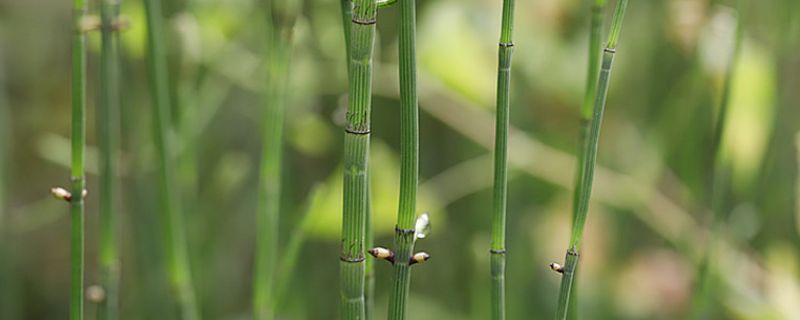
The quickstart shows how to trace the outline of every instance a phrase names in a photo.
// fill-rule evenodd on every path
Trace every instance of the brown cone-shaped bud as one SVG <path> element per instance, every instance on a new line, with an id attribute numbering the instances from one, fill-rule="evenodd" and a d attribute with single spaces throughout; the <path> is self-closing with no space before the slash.
<path id="1" fill-rule="evenodd" d="M 393 263 L 394 263 L 394 252 L 384 247 L 375 247 L 368 250 L 368 252 L 374 257 L 378 259 L 381 259 L 389 261 Z"/>
<path id="2" fill-rule="evenodd" d="M 563 266 L 562 266 L 559 264 L 554 262 L 554 263 L 549 264 L 550 269 L 558 273 L 562 273 L 563 275 L 564 270 Z"/>
<path id="3" fill-rule="evenodd" d="M 409 265 L 413 265 L 417 263 L 421 263 L 426 261 L 430 259 L 430 255 L 428 253 L 424 252 L 420 252 L 416 253 L 410 258 Z"/>
<path id="4" fill-rule="evenodd" d="M 61 187 L 55 187 L 50 189 L 50 193 L 57 199 L 68 201 L 68 202 L 71 201 L 72 196 L 71 193 L 67 190 Z"/>

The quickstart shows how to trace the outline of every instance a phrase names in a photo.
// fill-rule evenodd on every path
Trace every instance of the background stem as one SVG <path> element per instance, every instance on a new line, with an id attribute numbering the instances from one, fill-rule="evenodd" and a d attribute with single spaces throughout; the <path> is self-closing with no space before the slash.
<path id="1" fill-rule="evenodd" d="M 120 4 L 118 0 L 103 0 L 100 5 L 102 26 L 101 33 L 100 99 L 97 110 L 98 139 L 101 158 L 101 170 L 99 183 L 100 213 L 100 258 L 101 280 L 102 286 L 105 291 L 105 298 L 99 303 L 98 318 L 103 319 L 118 319 L 118 299 L 119 263 L 116 233 L 116 217 L 118 213 L 116 202 L 119 195 L 118 186 L 118 170 L 119 130 L 120 126 L 119 111 L 118 39 L 118 31 L 113 29 L 113 24 L 118 18 Z"/>
<path id="2" fill-rule="evenodd" d="M 145 10 L 147 26 L 148 50 L 147 59 L 151 84 L 151 91 L 153 102 L 153 119 L 154 141 L 157 155 L 159 176 L 161 216 L 164 235 L 164 247 L 166 254 L 169 279 L 173 291 L 177 297 L 182 319 L 199 319 L 200 315 L 192 282 L 185 231 L 184 219 L 176 197 L 175 171 L 173 167 L 175 162 L 175 137 L 171 127 L 168 71 L 163 37 L 165 36 L 160 1 L 156 0 L 145 0 Z"/>

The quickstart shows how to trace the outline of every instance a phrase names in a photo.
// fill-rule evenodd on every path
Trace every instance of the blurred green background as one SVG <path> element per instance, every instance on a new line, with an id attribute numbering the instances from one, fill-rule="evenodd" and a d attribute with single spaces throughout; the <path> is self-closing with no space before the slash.
<path id="1" fill-rule="evenodd" d="M 708 239 L 712 127 L 736 27 L 733 1 L 687 0 L 638 0 L 630 3 L 611 83 L 598 160 L 598 168 L 579 280 L 579 319 L 681 319 L 689 312 L 697 267 Z M 249 319 L 263 80 L 263 23 L 255 0 L 163 0 L 168 26 L 174 125 L 179 145 L 179 181 L 199 302 L 206 319 Z M 489 249 L 496 56 L 501 0 L 423 0 L 418 2 L 418 41 L 421 141 L 419 211 L 430 211 L 434 233 L 417 244 L 433 258 L 413 270 L 409 319 L 488 319 L 489 309 Z M 798 177 L 800 132 L 800 4 L 797 0 L 744 1 L 742 50 L 735 67 L 724 147 L 732 165 L 731 185 L 725 189 L 722 242 L 716 249 L 712 298 L 714 319 L 800 319 L 800 181 Z M 49 187 L 68 184 L 70 96 L 70 1 L 0 1 L 0 156 L 5 164 L 0 179 L 0 319 L 63 319 L 67 313 L 69 286 L 69 223 L 67 206 L 48 195 Z M 579 106 L 583 97 L 591 1 L 518 0 L 515 28 L 516 45 L 512 73 L 507 294 L 509 319 L 550 319 L 555 311 L 560 277 L 548 269 L 548 263 L 562 260 L 569 233 Z M 339 2 L 332 0 L 304 0 L 296 28 L 292 55 L 280 239 L 284 245 L 308 209 L 307 238 L 279 311 L 282 319 L 332 319 L 337 317 L 342 142 L 347 83 Z M 178 317 L 166 281 L 158 213 L 148 83 L 144 60 L 145 28 L 141 1 L 124 0 L 122 11 L 132 25 L 122 36 L 122 182 L 124 193 L 119 220 L 122 251 L 121 310 L 124 319 L 170 319 Z M 399 178 L 398 143 L 397 8 L 380 9 L 375 57 L 372 166 L 376 245 L 390 245 L 397 208 Z M 98 74 L 99 34 L 90 35 L 87 285 L 97 283 L 97 175 L 94 121 Z M 391 274 L 388 264 L 377 263 L 376 317 L 384 317 Z"/>

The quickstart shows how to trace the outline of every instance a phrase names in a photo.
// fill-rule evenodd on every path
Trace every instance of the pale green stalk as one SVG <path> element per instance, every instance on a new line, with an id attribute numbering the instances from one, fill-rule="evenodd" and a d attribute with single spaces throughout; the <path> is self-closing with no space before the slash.
<path id="1" fill-rule="evenodd" d="M 509 112 L 510 84 L 510 70 L 514 43 L 512 39 L 513 32 L 514 0 L 503 0 L 501 31 L 498 53 L 498 64 L 496 114 L 493 203 L 491 253 L 491 275 L 492 283 L 491 298 L 492 320 L 502 320 L 506 318 L 505 297 L 506 240 L 507 200 L 507 173 Z"/>
<path id="2" fill-rule="evenodd" d="M 175 163 L 175 135 L 171 128 L 168 72 L 164 42 L 165 31 L 161 11 L 161 2 L 157 0 L 144 0 L 147 29 L 148 51 L 147 59 L 153 103 L 153 126 L 154 142 L 158 164 L 159 194 L 161 224 L 164 232 L 164 247 L 167 261 L 168 277 L 172 289 L 177 298 L 180 309 L 181 319 L 192 320 L 201 318 L 197 304 L 191 275 L 185 231 L 184 219 L 176 197 L 174 162 Z"/>
<path id="3" fill-rule="evenodd" d="M 400 0 L 399 55 L 400 101 L 400 189 L 399 206 L 394 243 L 394 272 L 389 307 L 388 320 L 401 320 L 406 318 L 407 301 L 410 282 L 410 259 L 413 253 L 415 242 L 415 223 L 418 180 L 418 151 L 419 147 L 417 79 L 416 66 L 416 17 L 415 0 Z"/>
<path id="4" fill-rule="evenodd" d="M 365 233 L 368 210 L 368 168 L 372 83 L 372 57 L 374 42 L 377 5 L 373 0 L 355 0 L 353 5 L 351 25 L 349 29 L 350 37 L 349 51 L 350 55 L 348 72 L 349 76 L 349 103 L 346 121 L 344 144 L 344 183 L 342 236 L 340 262 L 340 312 L 342 320 L 365 319 Z"/>
<path id="5" fill-rule="evenodd" d="M 575 214 L 571 237 L 565 260 L 556 316 L 556 319 L 565 320 L 568 316 L 570 298 L 576 269 L 581 251 L 582 239 L 590 199 L 601 125 L 605 107 L 611 70 L 624 15 L 629 0 L 619 0 L 614 14 L 607 44 L 603 54 L 592 117 L 585 149 L 582 155 L 581 184 L 577 186 L 581 192 L 577 202 L 577 210 Z"/>
<path id="6" fill-rule="evenodd" d="M 279 222 L 280 218 L 281 181 L 285 116 L 288 100 L 289 67 L 292 43 L 292 36 L 297 4 L 293 1 L 272 2 L 264 3 L 267 40 L 267 88 L 264 101 L 261 174 L 260 178 L 259 205 L 257 216 L 257 229 L 256 263 L 255 267 L 253 305 L 254 318 L 266 320 L 274 319 L 277 306 L 277 265 L 279 260 L 278 247 Z"/>
<path id="7" fill-rule="evenodd" d="M 83 190 L 85 189 L 85 157 L 86 93 L 86 37 L 81 25 L 83 20 L 87 13 L 87 5 L 85 0 L 73 0 L 73 32 L 72 55 L 72 125 L 71 148 L 71 194 L 75 196 L 70 199 L 71 215 L 71 279 L 70 302 L 70 320 L 82 320 L 84 316 L 84 306 L 83 302 L 84 290 L 84 258 L 85 223 Z"/>
<path id="8" fill-rule="evenodd" d="M 722 224 L 720 220 L 724 195 L 724 191 L 728 184 L 728 175 L 730 168 L 729 160 L 724 159 L 722 155 L 722 143 L 730 100 L 732 80 L 741 45 L 742 21 L 741 0 L 737 7 L 737 21 L 731 57 L 726 69 L 714 131 L 713 139 L 711 148 L 712 156 L 710 203 L 712 213 L 710 238 L 706 246 L 705 254 L 698 268 L 698 279 L 692 305 L 692 319 L 703 319 L 708 317 L 710 294 L 713 276 L 711 271 L 714 260 L 714 250 L 719 240 Z"/>
<path id="9" fill-rule="evenodd" d="M 119 109 L 118 41 L 117 32 L 113 26 L 119 15 L 119 0 L 103 0 L 100 5 L 101 15 L 101 54 L 100 77 L 100 99 L 97 110 L 98 144 L 101 156 L 101 169 L 99 185 L 100 211 L 100 241 L 99 256 L 101 279 L 101 284 L 105 292 L 105 298 L 99 303 L 98 319 L 118 319 L 118 300 L 119 262 L 116 232 L 117 200 L 119 195 L 117 170 L 119 141 L 120 116 Z"/>

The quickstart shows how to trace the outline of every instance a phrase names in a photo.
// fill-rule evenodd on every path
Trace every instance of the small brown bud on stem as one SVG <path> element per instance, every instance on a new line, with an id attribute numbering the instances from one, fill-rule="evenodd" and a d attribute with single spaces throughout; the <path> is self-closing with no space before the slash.
<path id="1" fill-rule="evenodd" d="M 430 255 L 428 253 L 424 252 L 420 252 L 416 253 L 411 257 L 409 261 L 409 265 L 413 265 L 415 264 L 424 262 L 430 259 Z"/>
<path id="2" fill-rule="evenodd" d="M 394 252 L 384 247 L 375 247 L 367 251 L 374 257 L 378 259 L 381 259 L 386 260 L 392 263 L 394 263 Z"/>
<path id="3" fill-rule="evenodd" d="M 554 263 L 549 264 L 550 269 L 558 273 L 559 273 L 563 274 L 564 270 L 563 266 L 562 266 L 559 264 L 554 262 Z"/>

